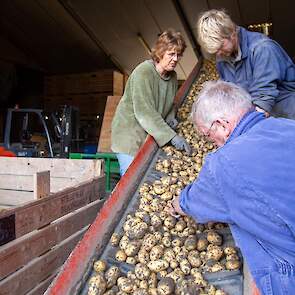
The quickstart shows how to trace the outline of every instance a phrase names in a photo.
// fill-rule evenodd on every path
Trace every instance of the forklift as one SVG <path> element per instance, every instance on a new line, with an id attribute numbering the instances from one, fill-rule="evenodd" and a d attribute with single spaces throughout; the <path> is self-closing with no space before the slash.
<path id="1" fill-rule="evenodd" d="M 6 122 L 4 134 L 4 142 L 2 145 L 2 149 L 5 153 L 21 157 L 34 157 L 67 158 L 71 152 L 79 152 L 81 140 L 79 137 L 79 112 L 78 108 L 72 106 L 64 105 L 61 109 L 53 113 L 49 114 L 44 113 L 42 109 L 29 109 L 9 108 L 7 111 Z"/>

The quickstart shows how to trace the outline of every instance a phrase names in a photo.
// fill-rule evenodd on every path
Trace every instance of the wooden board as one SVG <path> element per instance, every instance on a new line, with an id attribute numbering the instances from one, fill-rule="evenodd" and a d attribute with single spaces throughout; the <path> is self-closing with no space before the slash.
<path id="1" fill-rule="evenodd" d="M 15 234 L 16 238 L 24 235 L 34 230 L 42 227 L 48 224 L 54 220 L 65 215 L 94 201 L 105 197 L 105 176 L 102 176 L 80 184 L 75 187 L 69 188 L 45 198 L 30 202 L 24 205 L 19 206 L 0 213 L 0 223 L 2 218 L 6 218 L 13 215 L 15 219 Z"/>
<path id="2" fill-rule="evenodd" d="M 34 288 L 29 292 L 25 294 L 27 295 L 43 295 L 44 293 L 47 289 L 50 284 L 58 273 L 60 269 L 61 268 L 57 268 L 57 270 L 50 276 L 46 279 L 41 282 Z"/>
<path id="3" fill-rule="evenodd" d="M 98 200 L 91 203 L 74 212 L 63 217 L 53 222 L 49 225 L 39 230 L 34 231 L 0 247 L 0 280 L 22 267 L 35 258 L 51 249 L 53 247 L 93 221 L 103 204 L 103 200 Z"/>
<path id="4" fill-rule="evenodd" d="M 0 157 L 0 189 L 8 189 L 29 191 L 33 191 L 33 177 L 34 173 L 49 170 L 51 176 L 50 180 L 51 184 L 50 188 L 50 192 L 56 192 L 84 181 L 90 180 L 103 174 L 103 165 L 101 160 L 92 160 L 60 159 L 36 158 L 16 158 Z"/>
<path id="5" fill-rule="evenodd" d="M 111 149 L 111 128 L 112 120 L 116 110 L 117 106 L 118 105 L 121 98 L 121 96 L 108 96 L 104 114 L 102 126 L 100 133 L 98 149 L 98 152 L 112 152 Z"/>
<path id="6" fill-rule="evenodd" d="M 54 273 L 56 269 L 62 265 L 78 242 L 81 239 L 88 227 L 89 226 L 84 227 L 84 228 L 68 238 L 45 254 L 32 260 L 31 262 L 11 275 L 4 279 L 0 281 L 0 295 L 8 295 L 15 294 L 20 295 L 25 294 L 31 290 L 32 286 L 36 286 L 40 282 L 41 282 L 49 276 Z"/>

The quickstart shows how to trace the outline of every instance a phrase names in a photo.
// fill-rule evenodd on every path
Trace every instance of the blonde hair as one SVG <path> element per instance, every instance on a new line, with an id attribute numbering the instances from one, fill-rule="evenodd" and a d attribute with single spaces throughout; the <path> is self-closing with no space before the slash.
<path id="1" fill-rule="evenodd" d="M 164 31 L 158 38 L 155 45 L 152 49 L 151 52 L 151 56 L 154 61 L 159 62 L 162 58 L 163 57 L 165 52 L 170 49 L 176 49 L 178 54 L 182 55 L 186 47 L 186 44 L 180 32 L 176 32 L 176 31 L 172 29 L 167 29 L 169 30 Z"/>
<path id="2" fill-rule="evenodd" d="M 200 15 L 197 23 L 197 27 L 198 41 L 201 47 L 207 52 L 211 54 L 215 54 L 219 50 L 222 45 L 223 39 L 229 39 L 234 32 L 236 32 L 236 24 L 232 21 L 230 17 L 224 10 L 219 10 L 213 9 L 203 13 Z"/>

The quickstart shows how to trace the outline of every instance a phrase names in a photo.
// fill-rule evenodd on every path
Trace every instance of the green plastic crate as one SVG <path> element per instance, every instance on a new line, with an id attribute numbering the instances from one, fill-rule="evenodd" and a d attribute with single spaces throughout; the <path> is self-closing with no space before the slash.
<path id="1" fill-rule="evenodd" d="M 120 172 L 118 160 L 115 153 L 98 153 L 94 154 L 76 153 L 70 153 L 69 158 L 72 159 L 103 159 L 105 162 L 106 183 L 106 191 L 109 192 L 111 191 L 111 174 L 115 174 L 120 175 Z"/>

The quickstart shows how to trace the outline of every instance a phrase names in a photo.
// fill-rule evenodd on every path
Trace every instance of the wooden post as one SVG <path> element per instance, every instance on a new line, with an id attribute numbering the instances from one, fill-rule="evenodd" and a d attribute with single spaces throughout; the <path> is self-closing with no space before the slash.
<path id="1" fill-rule="evenodd" d="M 43 172 L 38 172 L 34 173 L 34 189 L 33 187 L 34 193 L 34 199 L 39 199 L 44 197 L 49 196 L 50 192 L 50 171 L 41 171 Z"/>

